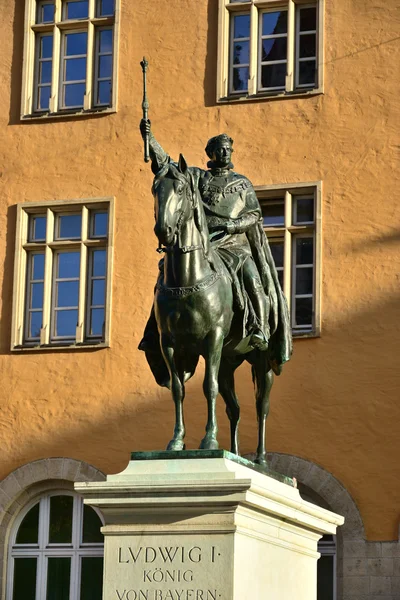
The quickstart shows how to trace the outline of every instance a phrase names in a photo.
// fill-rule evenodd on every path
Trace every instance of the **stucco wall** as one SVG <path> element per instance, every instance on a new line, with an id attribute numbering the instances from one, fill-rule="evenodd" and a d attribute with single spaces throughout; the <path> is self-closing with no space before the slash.
<path id="1" fill-rule="evenodd" d="M 206 166 L 204 147 L 208 137 L 226 130 L 235 140 L 234 166 L 257 185 L 323 180 L 322 338 L 296 341 L 293 358 L 272 391 L 272 409 L 268 424 L 268 449 L 294 455 L 320 464 L 343 484 L 357 503 L 364 522 L 367 540 L 396 540 L 399 515 L 400 482 L 398 460 L 400 454 L 398 341 L 400 332 L 398 279 L 400 216 L 396 194 L 399 184 L 395 160 L 399 115 L 397 66 L 399 58 L 395 0 L 343 0 L 325 3 L 325 94 L 308 98 L 215 105 L 217 8 L 215 0 L 202 1 L 172 0 L 155 5 L 149 0 L 121 3 L 118 113 L 108 116 L 23 123 L 19 121 L 23 35 L 23 2 L 0 0 L 3 21 L 0 66 L 0 270 L 1 292 L 0 373 L 2 389 L 0 479 L 28 461 L 54 456 L 67 456 L 93 464 L 106 473 L 122 470 L 132 450 L 163 448 L 171 437 L 173 422 L 172 402 L 167 391 L 158 389 L 137 346 L 150 308 L 157 267 L 150 186 L 152 178 L 148 166 L 142 162 L 142 144 L 137 126 L 141 116 L 141 59 L 144 53 L 150 61 L 149 86 L 151 119 L 156 136 L 174 157 L 182 150 L 190 164 Z M 116 196 L 112 331 L 112 348 L 97 351 L 9 353 L 16 202 L 106 196 Z M 201 370 L 188 387 L 185 403 L 188 447 L 197 447 L 205 424 L 206 406 L 201 394 Z M 240 371 L 238 392 L 242 407 L 241 448 L 244 453 L 255 451 L 255 412 L 250 374 L 245 368 Z M 228 426 L 220 403 L 220 445 L 228 446 Z"/>

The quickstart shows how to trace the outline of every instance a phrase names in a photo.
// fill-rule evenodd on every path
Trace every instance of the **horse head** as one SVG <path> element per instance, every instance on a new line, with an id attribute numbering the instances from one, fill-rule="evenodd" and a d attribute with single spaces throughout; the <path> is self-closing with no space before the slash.
<path id="1" fill-rule="evenodd" d="M 174 245 L 181 227 L 189 218 L 193 210 L 192 199 L 194 195 L 194 186 L 191 173 L 183 156 L 180 155 L 178 164 L 170 163 L 164 166 L 159 170 L 154 179 L 152 190 L 155 202 L 155 225 L 154 230 L 159 242 L 167 247 Z"/>

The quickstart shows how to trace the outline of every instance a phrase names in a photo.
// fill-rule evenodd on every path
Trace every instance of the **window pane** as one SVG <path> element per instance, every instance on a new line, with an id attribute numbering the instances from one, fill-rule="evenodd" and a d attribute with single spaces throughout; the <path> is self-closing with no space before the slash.
<path id="1" fill-rule="evenodd" d="M 283 269 L 277 271 L 278 277 L 279 282 L 282 289 L 283 289 L 283 273 L 284 275 Z"/>
<path id="2" fill-rule="evenodd" d="M 313 238 L 296 238 L 296 265 L 307 264 L 313 264 Z"/>
<path id="3" fill-rule="evenodd" d="M 111 103 L 111 81 L 101 81 L 98 85 L 98 95 L 96 104 L 105 104 L 107 105 Z"/>
<path id="4" fill-rule="evenodd" d="M 31 308 L 42 308 L 43 306 L 43 283 L 35 283 L 31 284 Z"/>
<path id="5" fill-rule="evenodd" d="M 108 228 L 108 213 L 104 213 L 98 212 L 100 213 L 94 213 L 92 217 L 93 219 L 93 226 L 92 237 L 106 237 Z"/>
<path id="6" fill-rule="evenodd" d="M 72 520 L 73 498 L 72 496 L 60 495 L 50 497 L 50 514 L 49 537 L 49 543 L 71 543 L 72 539 Z"/>
<path id="7" fill-rule="evenodd" d="M 38 544 L 39 513 L 39 501 L 35 506 L 31 508 L 24 518 L 18 530 L 16 538 L 16 544 Z"/>
<path id="8" fill-rule="evenodd" d="M 44 276 L 44 253 L 42 254 L 36 254 L 32 255 L 32 279 L 35 280 L 43 280 Z"/>
<path id="9" fill-rule="evenodd" d="M 306 34 L 300 36 L 300 45 L 299 54 L 300 58 L 312 57 L 316 57 L 316 34 Z"/>
<path id="10" fill-rule="evenodd" d="M 48 61 L 44 61 L 40 63 L 40 71 L 39 82 L 42 83 L 51 83 L 52 67 L 52 61 L 50 60 Z"/>
<path id="11" fill-rule="evenodd" d="M 66 18 L 71 19 L 88 18 L 88 0 L 81 0 L 73 2 L 67 2 L 66 5 L 67 6 L 66 11 Z"/>
<path id="12" fill-rule="evenodd" d="M 295 311 L 296 321 L 296 325 L 312 325 L 312 298 L 297 298 L 295 301 L 296 307 Z"/>
<path id="13" fill-rule="evenodd" d="M 265 65 L 262 66 L 262 87 L 265 88 L 285 87 L 286 69 L 286 63 L 281 63 L 283 64 Z"/>
<path id="14" fill-rule="evenodd" d="M 233 26 L 234 30 L 233 35 L 234 39 L 241 38 L 245 38 L 250 37 L 250 15 L 238 15 L 233 17 Z"/>
<path id="15" fill-rule="evenodd" d="M 66 55 L 69 56 L 87 54 L 87 33 L 85 32 L 80 33 L 74 33 L 66 34 Z"/>
<path id="16" fill-rule="evenodd" d="M 309 31 L 316 30 L 316 7 L 310 7 L 308 8 L 300 8 L 300 31 Z"/>
<path id="17" fill-rule="evenodd" d="M 315 60 L 311 61 L 304 61 L 299 63 L 299 84 L 302 85 L 310 84 L 311 85 L 315 84 L 316 76 L 316 64 Z"/>
<path id="18" fill-rule="evenodd" d="M 36 580 L 37 558 L 14 558 L 14 579 L 13 600 L 36 600 Z"/>
<path id="19" fill-rule="evenodd" d="M 40 336 L 40 332 L 42 325 L 42 311 L 37 311 L 33 312 L 30 312 L 29 315 L 30 320 L 29 325 L 28 337 L 31 338 L 39 338 Z"/>
<path id="20" fill-rule="evenodd" d="M 58 232 L 59 230 L 58 238 L 63 239 L 80 239 L 81 235 L 81 214 L 74 214 L 70 215 L 62 215 L 58 216 Z"/>
<path id="21" fill-rule="evenodd" d="M 93 252 L 93 273 L 92 271 L 93 276 L 105 276 L 106 268 L 105 262 L 106 260 L 106 251 L 104 250 L 96 250 L 94 251 Z"/>
<path id="22" fill-rule="evenodd" d="M 238 91 L 245 91 L 248 89 L 249 69 L 248 67 L 233 68 L 233 90 Z"/>
<path id="23" fill-rule="evenodd" d="M 52 58 L 53 40 L 53 35 L 45 35 L 40 38 L 41 42 L 40 43 L 40 58 Z"/>
<path id="24" fill-rule="evenodd" d="M 61 282 L 57 283 L 57 298 L 56 307 L 78 307 L 79 287 L 79 281 L 68 281 L 66 282 Z"/>
<path id="25" fill-rule="evenodd" d="M 102 596 L 103 568 L 103 557 L 83 557 L 82 560 L 81 583 L 81 589 L 80 600 L 101 600 Z"/>
<path id="26" fill-rule="evenodd" d="M 112 55 L 105 55 L 99 57 L 99 76 L 100 78 L 107 77 L 111 77 L 112 63 Z"/>
<path id="27" fill-rule="evenodd" d="M 30 234 L 29 241 L 44 241 L 46 237 L 46 217 L 44 216 L 36 217 L 31 217 L 31 221 Z"/>
<path id="28" fill-rule="evenodd" d="M 233 46 L 233 64 L 249 64 L 249 42 L 245 41 L 241 42 L 235 42 Z"/>
<path id="29" fill-rule="evenodd" d="M 54 4 L 52 3 L 48 4 L 44 3 L 38 3 L 37 19 L 37 23 L 49 23 L 54 21 Z"/>
<path id="30" fill-rule="evenodd" d="M 69 600 L 70 583 L 71 557 L 50 557 L 48 560 L 47 587 L 47 600 Z"/>
<path id="31" fill-rule="evenodd" d="M 46 87 L 41 87 L 39 90 L 39 97 L 38 108 L 44 110 L 48 110 L 49 108 L 49 104 L 51 93 L 51 87 L 49 86 L 44 86 Z"/>
<path id="32" fill-rule="evenodd" d="M 268 61 L 285 60 L 287 55 L 287 38 L 285 37 L 283 38 L 278 38 L 266 39 L 262 40 L 262 61 Z"/>
<path id="33" fill-rule="evenodd" d="M 296 285 L 295 294 L 313 294 L 313 267 L 308 268 L 300 268 L 296 269 Z"/>
<path id="34" fill-rule="evenodd" d="M 283 242 L 276 243 L 275 242 L 271 243 L 270 242 L 270 247 L 271 251 L 275 264 L 276 267 L 283 267 L 284 255 L 284 246 Z"/>
<path id="35" fill-rule="evenodd" d="M 104 314 L 104 308 L 96 308 L 91 310 L 91 316 L 90 331 L 89 335 L 94 336 L 103 336 Z"/>
<path id="36" fill-rule="evenodd" d="M 64 104 L 66 108 L 71 107 L 83 107 L 84 101 L 84 97 L 86 89 L 85 83 L 78 84 L 70 84 L 65 86 L 64 94 Z"/>
<path id="37" fill-rule="evenodd" d="M 314 198 L 302 198 L 295 200 L 297 207 L 297 217 L 296 224 L 303 223 L 314 222 Z"/>
<path id="38" fill-rule="evenodd" d="M 318 600 L 333 600 L 334 560 L 333 556 L 326 555 L 322 555 L 319 559 L 317 563 L 317 596 Z"/>
<path id="39" fill-rule="evenodd" d="M 55 337 L 62 337 L 75 338 L 76 334 L 76 329 L 78 318 L 78 311 L 74 309 L 75 310 L 67 310 L 57 311 L 56 316 L 56 328 Z"/>
<path id="40" fill-rule="evenodd" d="M 93 284 L 92 290 L 91 305 L 104 306 L 105 302 L 105 279 L 100 279 L 98 280 L 93 280 L 92 284 Z"/>
<path id="41" fill-rule="evenodd" d="M 109 16 L 114 14 L 114 0 L 99 0 L 98 3 L 98 16 Z"/>
<path id="42" fill-rule="evenodd" d="M 65 81 L 72 81 L 85 80 L 86 76 L 86 58 L 78 58 L 74 59 L 69 59 L 65 61 L 66 68 L 65 71 Z"/>
<path id="43" fill-rule="evenodd" d="M 63 279 L 79 277 L 80 273 L 80 252 L 78 251 L 76 252 L 66 252 L 58 254 L 58 270 L 57 277 Z"/>
<path id="44" fill-rule="evenodd" d="M 262 20 L 262 35 L 269 35 L 287 33 L 287 11 L 279 11 L 275 12 L 269 12 L 263 13 Z"/>
<path id="45" fill-rule="evenodd" d="M 263 216 L 263 222 L 264 226 L 284 226 L 284 202 L 279 203 L 263 204 L 262 208 Z"/>
<path id="46" fill-rule="evenodd" d="M 100 530 L 102 523 L 97 513 L 90 507 L 84 504 L 83 509 L 83 524 L 82 543 L 104 543 L 104 537 Z"/>
<path id="47" fill-rule="evenodd" d="M 101 30 L 99 36 L 100 34 L 99 49 L 100 53 L 112 52 L 112 30 Z"/>

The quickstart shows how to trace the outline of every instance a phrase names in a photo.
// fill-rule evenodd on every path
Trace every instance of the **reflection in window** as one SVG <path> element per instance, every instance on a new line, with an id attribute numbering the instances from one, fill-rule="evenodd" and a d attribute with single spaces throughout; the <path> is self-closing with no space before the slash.
<path id="1" fill-rule="evenodd" d="M 10 545 L 10 557 L 12 566 L 8 582 L 8 599 L 17 600 L 100 600 L 102 595 L 103 559 L 103 537 L 101 533 L 102 521 L 99 514 L 93 508 L 84 506 L 82 500 L 78 495 L 64 492 L 50 493 L 42 497 L 22 513 L 11 536 Z"/>
<path id="2" fill-rule="evenodd" d="M 244 15 L 240 14 L 233 17 L 231 23 L 232 32 L 231 33 L 231 70 L 232 92 L 239 92 L 246 91 L 248 87 L 249 69 L 250 35 L 250 19 L 249 15 Z"/>

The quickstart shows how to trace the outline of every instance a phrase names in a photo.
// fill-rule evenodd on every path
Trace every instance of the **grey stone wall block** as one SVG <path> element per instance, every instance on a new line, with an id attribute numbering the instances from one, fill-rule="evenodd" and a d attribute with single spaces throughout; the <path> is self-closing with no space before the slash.
<path id="1" fill-rule="evenodd" d="M 394 570 L 393 559 L 389 558 L 368 558 L 368 574 L 371 576 L 392 576 Z"/>
<path id="2" fill-rule="evenodd" d="M 343 583 L 344 595 L 351 597 L 357 596 L 368 595 L 369 591 L 369 578 L 366 576 L 343 576 Z"/>
<path id="3" fill-rule="evenodd" d="M 77 475 L 79 471 L 80 466 L 80 462 L 73 459 L 65 458 L 64 460 L 62 474 L 62 478 L 71 481 L 77 481 Z"/>
<path id="4" fill-rule="evenodd" d="M 400 577 L 400 558 L 394 558 L 393 561 L 394 568 L 393 573 L 394 576 Z"/>
<path id="5" fill-rule="evenodd" d="M 391 581 L 391 577 L 370 577 L 370 590 L 371 594 L 374 594 L 378 596 L 387 595 L 391 594 L 391 588 L 392 590 Z"/>
<path id="6" fill-rule="evenodd" d="M 347 558 L 343 563 L 343 572 L 344 576 L 367 575 L 367 566 L 366 562 L 364 558 Z"/>
<path id="7" fill-rule="evenodd" d="M 400 543 L 398 542 L 382 542 L 382 556 L 392 558 L 396 557 L 400 557 Z"/>
<path id="8" fill-rule="evenodd" d="M 64 458 L 50 458 L 52 459 L 48 459 L 47 470 L 48 468 L 48 478 L 51 479 L 61 479 L 62 477 L 62 472 L 64 460 Z"/>
<path id="9" fill-rule="evenodd" d="M 391 592 L 393 596 L 393 598 L 395 598 L 398 600 L 400 597 L 400 577 L 392 577 L 391 580 Z"/>

